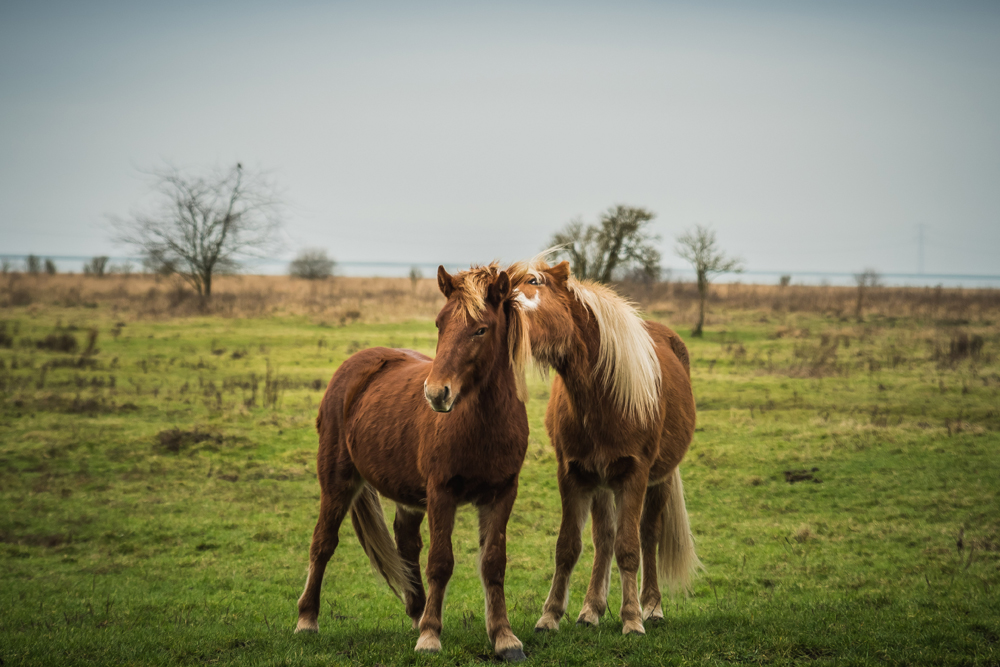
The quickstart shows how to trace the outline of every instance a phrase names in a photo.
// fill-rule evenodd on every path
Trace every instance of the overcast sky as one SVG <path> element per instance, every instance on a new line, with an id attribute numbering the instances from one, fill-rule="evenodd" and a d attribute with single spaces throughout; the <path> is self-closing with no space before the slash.
<path id="1" fill-rule="evenodd" d="M 532 255 L 571 217 L 592 220 L 614 203 L 644 206 L 654 211 L 666 266 L 682 266 L 673 253 L 674 237 L 695 222 L 712 225 L 724 247 L 744 257 L 750 269 L 852 271 L 868 265 L 885 272 L 916 272 L 918 224 L 926 226 L 925 272 L 1000 274 L 1000 3 L 810 3 L 530 3 L 394 4 L 274 3 L 0 3 L 0 252 L 61 255 L 128 254 L 112 245 L 104 228 L 108 215 L 125 215 L 148 202 L 148 184 L 137 170 L 169 163 L 192 169 L 236 163 L 269 171 L 285 191 L 289 255 L 302 246 L 325 247 L 340 261 L 467 262 Z"/>

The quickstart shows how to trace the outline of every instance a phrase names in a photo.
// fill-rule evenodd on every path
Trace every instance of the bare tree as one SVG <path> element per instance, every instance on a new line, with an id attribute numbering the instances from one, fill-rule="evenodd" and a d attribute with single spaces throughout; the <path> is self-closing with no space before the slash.
<path id="1" fill-rule="evenodd" d="M 691 335 L 702 337 L 708 287 L 713 277 L 721 273 L 733 272 L 738 273 L 743 271 L 743 262 L 738 258 L 726 256 L 718 246 L 714 230 L 697 225 L 677 238 L 676 254 L 691 263 L 696 272 L 700 302 L 699 320 Z"/>
<path id="2" fill-rule="evenodd" d="M 117 230 L 115 239 L 138 250 L 146 259 L 144 265 L 156 273 L 179 273 L 204 299 L 211 295 L 212 281 L 215 274 L 236 271 L 246 260 L 279 250 L 277 235 L 280 224 L 280 205 L 273 186 L 263 174 L 248 174 L 238 162 L 233 168 L 202 175 L 185 174 L 172 167 L 150 172 L 154 190 L 160 195 L 158 207 L 149 213 L 134 214 L 130 219 L 113 221 Z"/>
<path id="3" fill-rule="evenodd" d="M 874 268 L 866 268 L 861 272 L 853 275 L 857 286 L 857 293 L 856 310 L 855 315 L 858 322 L 863 322 L 863 304 L 865 295 L 869 288 L 877 287 L 881 281 L 881 276 Z"/>
<path id="4" fill-rule="evenodd" d="M 50 275 L 54 275 L 57 273 L 57 269 L 56 265 L 52 259 L 46 258 L 44 263 L 45 265 L 45 270 L 46 274 Z"/>
<path id="5" fill-rule="evenodd" d="M 88 262 L 84 263 L 83 268 L 84 275 L 91 275 L 97 277 L 102 277 L 106 274 L 109 257 L 105 256 L 95 256 Z"/>
<path id="6" fill-rule="evenodd" d="M 41 259 L 33 254 L 29 254 L 25 260 L 26 272 L 32 275 L 36 275 L 40 273 L 41 269 Z"/>
<path id="7" fill-rule="evenodd" d="M 660 253 L 653 245 L 660 237 L 647 233 L 646 228 L 656 215 L 643 208 L 618 205 L 610 208 L 602 215 L 598 225 L 585 225 L 581 220 L 573 220 L 551 238 L 549 246 L 559 246 L 554 256 L 568 259 L 576 276 L 606 283 L 619 275 L 640 273 L 650 279 L 658 279 L 660 274 Z"/>
<path id="8" fill-rule="evenodd" d="M 408 275 L 411 282 L 412 291 L 416 292 L 419 281 L 423 278 L 423 274 L 421 270 L 417 265 L 412 265 Z"/>
<path id="9" fill-rule="evenodd" d="M 295 277 L 313 280 L 329 278 L 336 263 L 327 256 L 326 249 L 303 249 L 289 265 L 289 274 Z"/>

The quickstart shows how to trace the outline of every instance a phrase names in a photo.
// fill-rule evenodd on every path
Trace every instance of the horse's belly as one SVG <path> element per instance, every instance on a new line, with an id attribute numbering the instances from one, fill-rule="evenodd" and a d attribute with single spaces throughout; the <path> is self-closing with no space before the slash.
<path id="1" fill-rule="evenodd" d="M 422 506 L 426 504 L 426 481 L 420 473 L 417 463 L 417 437 L 414 426 L 407 420 L 382 419 L 378 421 L 368 420 L 361 422 L 365 425 L 355 427 L 347 438 L 347 448 L 352 461 L 361 476 L 382 495 L 394 501 L 410 506 Z"/>

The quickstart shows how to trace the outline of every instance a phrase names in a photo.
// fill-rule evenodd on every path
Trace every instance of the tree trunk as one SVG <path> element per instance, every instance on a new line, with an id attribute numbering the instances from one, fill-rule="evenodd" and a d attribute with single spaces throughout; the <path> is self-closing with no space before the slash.
<path id="1" fill-rule="evenodd" d="M 206 300 L 210 297 L 211 293 L 211 288 L 212 276 L 211 272 L 207 272 L 203 275 L 202 280 L 204 288 L 203 296 Z"/>
<path id="2" fill-rule="evenodd" d="M 692 333 L 692 337 L 702 337 L 705 314 L 705 306 L 707 294 L 707 280 L 703 275 L 699 274 L 698 279 L 698 287 L 700 299 L 700 309 L 698 322 Z"/>

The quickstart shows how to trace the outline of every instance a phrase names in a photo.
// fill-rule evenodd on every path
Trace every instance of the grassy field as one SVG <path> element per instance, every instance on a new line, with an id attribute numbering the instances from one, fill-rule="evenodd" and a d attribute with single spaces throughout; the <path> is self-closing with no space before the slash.
<path id="1" fill-rule="evenodd" d="M 460 510 L 455 536 L 456 567 L 446 602 L 442 654 L 430 658 L 412 653 L 416 637 L 400 604 L 374 575 L 347 523 L 325 582 L 320 635 L 292 635 L 319 495 L 315 474 L 315 410 L 332 370 L 354 351 L 379 344 L 434 352 L 433 322 L 402 307 L 395 321 L 303 313 L 253 318 L 140 316 L 108 304 L 27 303 L 0 308 L 0 664 L 466 665 L 494 659 L 484 630 L 482 593 L 474 565 L 477 544 L 473 511 Z M 598 629 L 575 627 L 593 553 L 588 543 L 577 569 L 567 618 L 556 635 L 531 632 L 548 589 L 559 513 L 553 458 L 542 423 L 549 382 L 533 378 L 529 410 L 531 441 L 508 537 L 508 599 L 512 623 L 532 664 L 830 663 L 843 664 L 1000 664 L 1000 323 L 982 308 L 960 320 L 917 308 L 912 316 L 869 315 L 860 323 L 835 312 L 789 312 L 768 308 L 715 310 L 705 339 L 689 341 L 699 416 L 698 433 L 682 468 L 693 531 L 706 568 L 691 596 L 666 604 L 667 619 L 643 637 L 620 636 L 618 574 L 613 575 L 610 610 Z M 690 329 L 666 307 L 649 310 L 684 334 Z M 432 291 L 413 309 L 434 311 Z"/>

